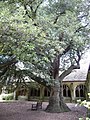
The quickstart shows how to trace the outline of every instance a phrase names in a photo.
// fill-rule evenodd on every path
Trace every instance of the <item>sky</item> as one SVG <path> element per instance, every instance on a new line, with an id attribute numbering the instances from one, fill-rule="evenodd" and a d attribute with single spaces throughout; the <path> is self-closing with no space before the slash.
<path id="1" fill-rule="evenodd" d="M 80 62 L 80 67 L 83 69 L 87 69 L 88 66 L 89 68 L 90 60 L 90 48 L 85 54 L 84 53 Z"/>
<path id="2" fill-rule="evenodd" d="M 70 81 L 75 80 L 77 80 L 75 81 L 80 80 L 85 80 L 86 79 L 89 66 L 90 62 L 90 48 L 85 54 L 84 53 L 80 62 L 80 69 L 75 69 L 71 72 L 73 73 L 71 73 L 63 79 L 65 80 L 63 81 L 72 80 Z"/>

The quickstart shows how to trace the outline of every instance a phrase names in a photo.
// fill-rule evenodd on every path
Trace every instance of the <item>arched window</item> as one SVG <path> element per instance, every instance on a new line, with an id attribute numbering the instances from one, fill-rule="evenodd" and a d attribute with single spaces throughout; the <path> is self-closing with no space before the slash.
<path id="1" fill-rule="evenodd" d="M 36 89 L 37 88 L 31 88 L 30 95 L 31 96 L 40 96 L 40 88 Z"/>
<path id="2" fill-rule="evenodd" d="M 18 95 L 24 96 L 23 95 L 25 96 L 27 93 L 27 89 L 26 88 L 22 86 L 18 92 Z"/>
<path id="3" fill-rule="evenodd" d="M 50 93 L 46 87 L 44 90 L 44 96 L 49 97 L 50 95 Z"/>
<path id="4" fill-rule="evenodd" d="M 64 83 L 63 88 L 63 96 L 66 97 L 71 97 L 71 93 L 70 88 L 66 85 Z"/>
<path id="5" fill-rule="evenodd" d="M 85 85 L 79 85 L 76 87 L 75 94 L 76 92 L 76 97 L 85 97 Z"/>

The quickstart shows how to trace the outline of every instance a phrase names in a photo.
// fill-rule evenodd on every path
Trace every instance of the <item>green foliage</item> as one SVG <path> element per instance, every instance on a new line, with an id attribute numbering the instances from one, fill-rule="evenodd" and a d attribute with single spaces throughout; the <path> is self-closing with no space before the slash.
<path id="1" fill-rule="evenodd" d="M 79 51 L 80 57 L 82 54 L 84 49 L 86 49 L 87 45 L 90 45 L 90 41 L 86 41 L 88 40 L 88 36 L 85 36 L 85 31 L 83 32 L 80 28 L 80 32 L 76 32 L 82 25 L 81 20 L 78 20 L 78 17 L 77 12 L 79 7 L 84 3 L 80 0 L 74 1 L 69 0 L 68 2 L 67 0 L 61 1 L 53 1 L 49 0 L 46 2 L 42 0 L 34 0 L 30 1 L 26 0 L 8 0 L 6 1 L 0 1 L 0 50 L 0 54 L 9 55 L 16 55 L 17 59 L 20 61 L 22 61 L 25 66 L 23 66 L 29 69 L 29 73 L 27 73 L 26 75 L 25 71 L 16 70 L 14 66 L 14 70 L 10 69 L 7 72 L 4 76 L 12 76 L 16 77 L 16 73 L 18 77 L 19 75 L 19 79 L 27 75 L 31 76 L 28 74 L 32 73 L 35 75 L 45 79 L 47 81 L 51 81 L 50 70 L 52 61 L 53 61 L 58 54 L 62 54 L 62 53 L 71 43 L 71 47 L 69 51 L 60 58 L 61 59 L 60 70 L 65 70 L 73 64 L 76 64 L 77 58 L 77 51 Z"/>
<path id="2" fill-rule="evenodd" d="M 13 94 L 6 94 L 5 96 L 5 93 L 2 97 L 3 100 L 13 100 Z"/>
<path id="3" fill-rule="evenodd" d="M 78 105 L 83 106 L 85 106 L 87 109 L 87 114 L 86 117 L 87 115 L 86 120 L 90 120 L 90 101 L 85 101 L 87 100 L 81 101 L 80 99 L 78 100 L 77 101 Z M 83 118 L 79 118 L 79 120 L 85 120 Z M 90 93 L 88 93 L 89 97 L 90 99 Z"/>

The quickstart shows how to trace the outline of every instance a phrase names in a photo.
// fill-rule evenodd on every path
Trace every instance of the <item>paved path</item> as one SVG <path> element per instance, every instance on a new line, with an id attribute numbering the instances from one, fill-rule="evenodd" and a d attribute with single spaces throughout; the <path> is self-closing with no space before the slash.
<path id="1" fill-rule="evenodd" d="M 25 101 L 19 102 L 20 101 L 16 102 L 6 103 L 1 102 L 0 105 L 0 120 L 77 120 L 80 118 L 78 117 L 83 117 L 83 118 L 85 117 L 86 109 L 84 107 L 80 107 L 80 106 L 75 107 L 75 104 L 68 103 L 67 105 L 69 106 L 71 110 L 70 112 L 60 113 L 47 113 L 44 111 L 48 103 L 46 102 L 43 103 L 43 109 L 38 111 L 31 111 L 31 106 L 32 102 L 27 101 L 26 103 Z"/>

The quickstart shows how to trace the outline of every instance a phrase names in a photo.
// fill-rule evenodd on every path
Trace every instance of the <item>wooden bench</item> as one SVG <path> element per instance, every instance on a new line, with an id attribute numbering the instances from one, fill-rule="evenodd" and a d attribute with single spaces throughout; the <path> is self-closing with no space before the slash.
<path id="1" fill-rule="evenodd" d="M 32 104 L 31 110 L 35 110 L 42 109 L 42 102 L 40 101 L 35 104 Z"/>

